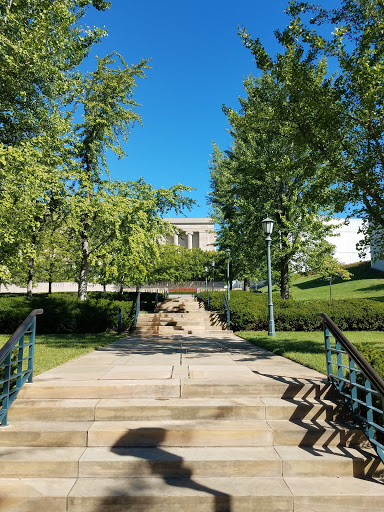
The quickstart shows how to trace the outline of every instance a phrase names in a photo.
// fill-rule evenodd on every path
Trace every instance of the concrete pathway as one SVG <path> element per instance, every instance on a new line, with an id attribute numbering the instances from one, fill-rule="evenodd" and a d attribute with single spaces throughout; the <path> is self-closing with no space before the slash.
<path id="1" fill-rule="evenodd" d="M 0 456 L 2 471 L 0 482 L 0 512 L 26 512 L 46 510 L 53 512 L 178 511 L 221 512 L 286 511 L 316 512 L 384 510 L 384 487 L 377 478 L 382 468 L 370 449 L 360 447 L 364 436 L 345 418 L 343 406 L 332 400 L 332 393 L 323 375 L 250 344 L 231 333 L 224 331 L 202 336 L 188 334 L 142 338 L 130 336 L 101 349 L 39 375 L 33 384 L 25 386 L 10 411 L 10 426 L 0 431 Z"/>

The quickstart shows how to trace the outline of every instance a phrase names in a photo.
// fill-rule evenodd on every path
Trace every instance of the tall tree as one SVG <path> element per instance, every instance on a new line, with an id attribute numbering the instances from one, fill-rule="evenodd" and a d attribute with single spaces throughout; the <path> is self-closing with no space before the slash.
<path id="1" fill-rule="evenodd" d="M 0 215 L 8 223 L 1 225 L 0 256 L 1 266 L 7 275 L 27 267 L 31 282 L 39 244 L 50 217 L 52 208 L 61 192 L 63 184 L 67 177 L 66 170 L 67 156 L 65 148 L 65 135 L 68 131 L 68 124 L 62 108 L 74 87 L 76 74 L 75 69 L 87 55 L 93 43 L 97 42 L 106 33 L 99 29 L 82 28 L 81 23 L 88 7 L 93 6 L 99 10 L 108 9 L 109 2 L 98 0 L 8 0 L 0 6 L 0 121 Z"/>
<path id="2" fill-rule="evenodd" d="M 79 287 L 78 296 L 80 300 L 86 300 L 90 250 L 90 231 L 101 206 L 98 195 L 103 186 L 101 175 L 104 171 L 108 175 L 106 163 L 106 152 L 108 148 L 120 157 L 125 156 L 121 144 L 128 139 L 131 128 L 135 122 L 142 122 L 140 117 L 135 110 L 138 105 L 133 98 L 133 92 L 136 85 L 135 79 L 144 77 L 144 70 L 148 68 L 147 61 L 142 61 L 137 65 L 129 67 L 119 54 L 114 53 L 102 58 L 98 58 L 97 67 L 95 71 L 89 73 L 79 82 L 74 103 L 75 110 L 81 110 L 83 114 L 83 122 L 74 124 L 73 153 L 77 163 L 77 167 L 74 171 L 76 185 L 74 196 L 76 208 L 75 214 L 79 222 L 82 257 L 79 276 Z"/>
<path id="3" fill-rule="evenodd" d="M 292 1 L 288 10 L 292 18 L 289 27 L 284 31 L 277 34 L 280 41 L 299 36 L 312 54 L 318 56 L 324 55 L 331 57 L 336 64 L 337 72 L 328 85 L 327 95 L 334 101 L 325 108 L 322 102 L 313 97 L 310 109 L 301 111 L 301 120 L 297 117 L 294 121 L 304 139 L 322 157 L 331 162 L 334 170 L 334 181 L 343 184 L 341 198 L 352 203 L 354 213 L 367 219 L 367 244 L 373 229 L 384 228 L 384 87 L 383 83 L 384 63 L 384 41 L 382 36 L 384 28 L 384 3 L 380 0 L 342 0 L 337 8 L 329 10 L 306 3 Z M 384 253 L 384 242 L 381 236 L 378 254 Z M 304 22 L 308 13 L 311 19 Z M 312 29 L 317 25 L 322 27 L 317 30 Z M 341 202 L 340 209 L 345 205 Z"/>
<path id="4" fill-rule="evenodd" d="M 223 155 L 216 150 L 212 164 L 212 183 L 211 204 L 220 212 L 216 219 L 223 223 L 219 238 L 231 245 L 234 253 L 239 253 L 256 275 L 260 270 L 260 260 L 265 251 L 264 237 L 261 231 L 261 220 L 268 215 L 276 221 L 273 252 L 275 261 L 279 268 L 281 297 L 285 299 L 289 298 L 289 271 L 295 264 L 300 268 L 305 249 L 314 240 L 323 240 L 332 228 L 324 224 L 321 217 L 333 211 L 333 194 L 328 188 L 327 162 L 314 157 L 310 147 L 304 144 L 300 133 L 285 121 L 287 111 L 302 109 L 301 90 L 290 87 L 290 76 L 299 75 L 305 87 L 319 88 L 324 80 L 326 70 L 324 61 L 316 64 L 311 58 L 302 59 L 303 54 L 301 46 L 294 41 L 286 47 L 286 51 L 276 57 L 275 61 L 267 55 L 258 40 L 254 41 L 244 32 L 243 39 L 266 69 L 260 78 L 249 77 L 244 83 L 247 97 L 241 100 L 241 110 L 239 114 L 232 109 L 225 108 L 231 127 L 233 142 L 232 149 Z"/>

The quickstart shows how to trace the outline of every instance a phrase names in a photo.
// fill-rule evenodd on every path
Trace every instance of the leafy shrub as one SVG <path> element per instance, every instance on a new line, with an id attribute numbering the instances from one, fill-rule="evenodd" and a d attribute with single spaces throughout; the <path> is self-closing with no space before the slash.
<path id="1" fill-rule="evenodd" d="M 90 292 L 86 302 L 77 301 L 77 294 L 71 293 L 37 294 L 30 298 L 25 296 L 15 295 L 0 296 L 0 332 L 12 334 L 33 309 L 43 308 L 44 314 L 37 318 L 37 332 L 50 334 L 59 333 L 82 333 L 103 332 L 107 330 L 117 329 L 119 307 L 122 313 L 122 329 L 126 330 L 130 327 L 133 318 L 137 294 L 133 293 L 127 294 Z M 141 308 L 152 312 L 156 302 L 154 293 L 142 293 L 141 298 Z"/>
<path id="2" fill-rule="evenodd" d="M 320 312 L 326 313 L 338 326 L 342 330 L 384 330 L 384 303 L 367 299 L 348 299 L 328 301 L 324 300 L 306 301 L 282 300 L 278 294 L 274 295 L 273 299 L 274 305 L 274 316 L 276 330 L 287 331 L 314 331 L 322 329 L 322 319 L 316 314 Z M 233 291 L 230 298 L 231 324 L 233 330 L 268 330 L 268 298 L 266 294 L 255 294 L 239 291 Z M 223 292 L 209 293 L 210 301 L 210 309 L 220 312 L 224 311 Z M 202 301 L 207 302 L 206 293 L 202 293 Z"/>
<path id="3" fill-rule="evenodd" d="M 357 349 L 366 360 L 369 363 L 382 379 L 384 379 L 384 350 L 374 345 L 356 343 L 355 345 Z"/>

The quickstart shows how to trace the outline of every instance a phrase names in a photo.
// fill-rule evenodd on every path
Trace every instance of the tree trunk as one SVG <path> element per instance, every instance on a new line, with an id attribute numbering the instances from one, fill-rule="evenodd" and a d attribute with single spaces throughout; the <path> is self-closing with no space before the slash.
<path id="1" fill-rule="evenodd" d="M 81 301 L 86 301 L 87 297 L 88 274 L 89 266 L 89 239 L 84 228 L 82 239 L 82 258 L 80 270 L 78 289 L 78 299 Z"/>
<path id="2" fill-rule="evenodd" d="M 125 276 L 122 276 L 119 283 L 119 292 L 122 296 L 123 295 L 124 287 L 124 282 Z"/>
<path id="3" fill-rule="evenodd" d="M 331 278 L 329 282 L 330 286 L 330 301 L 332 301 L 332 280 Z"/>
<path id="4" fill-rule="evenodd" d="M 250 280 L 248 278 L 244 278 L 243 290 L 247 292 L 251 291 L 250 290 Z"/>
<path id="5" fill-rule="evenodd" d="M 103 283 L 103 293 L 106 293 L 106 285 L 107 284 Z"/>
<path id="6" fill-rule="evenodd" d="M 33 280 L 34 266 L 34 260 L 32 257 L 29 262 L 28 276 L 27 289 L 27 297 L 32 297 Z"/>
<path id="7" fill-rule="evenodd" d="M 289 299 L 289 257 L 285 257 L 280 260 L 280 289 L 281 297 L 284 301 Z"/>

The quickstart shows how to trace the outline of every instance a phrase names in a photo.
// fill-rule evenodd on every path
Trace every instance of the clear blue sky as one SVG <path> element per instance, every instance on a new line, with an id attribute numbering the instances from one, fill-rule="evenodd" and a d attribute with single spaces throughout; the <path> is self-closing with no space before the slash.
<path id="1" fill-rule="evenodd" d="M 261 39 L 268 52 L 276 52 L 278 48 L 272 30 L 286 26 L 288 18 L 284 13 L 287 2 L 283 0 L 271 0 L 267 2 L 255 0 L 134 0 L 113 0 L 110 10 L 102 14 L 90 9 L 86 18 L 87 25 L 105 26 L 109 35 L 95 48 L 86 63 L 87 69 L 93 69 L 95 55 L 102 56 L 114 50 L 120 53 L 129 64 L 136 64 L 143 58 L 151 58 L 151 68 L 147 73 L 147 80 L 139 80 L 134 99 L 143 105 L 138 111 L 142 115 L 143 127 L 136 125 L 125 148 L 128 155 L 124 160 L 108 159 L 112 179 L 133 180 L 142 177 L 156 188 L 169 186 L 179 183 L 191 186 L 197 189 L 192 195 L 198 204 L 188 216 L 203 217 L 208 215 L 209 209 L 206 203 L 206 197 L 209 191 L 209 163 L 213 140 L 224 150 L 231 144 L 226 118 L 221 109 L 222 105 L 238 108 L 238 97 L 243 95 L 242 80 L 249 75 L 257 73 L 250 51 L 244 48 L 238 34 L 238 26 L 246 26 L 248 33 Z"/>

